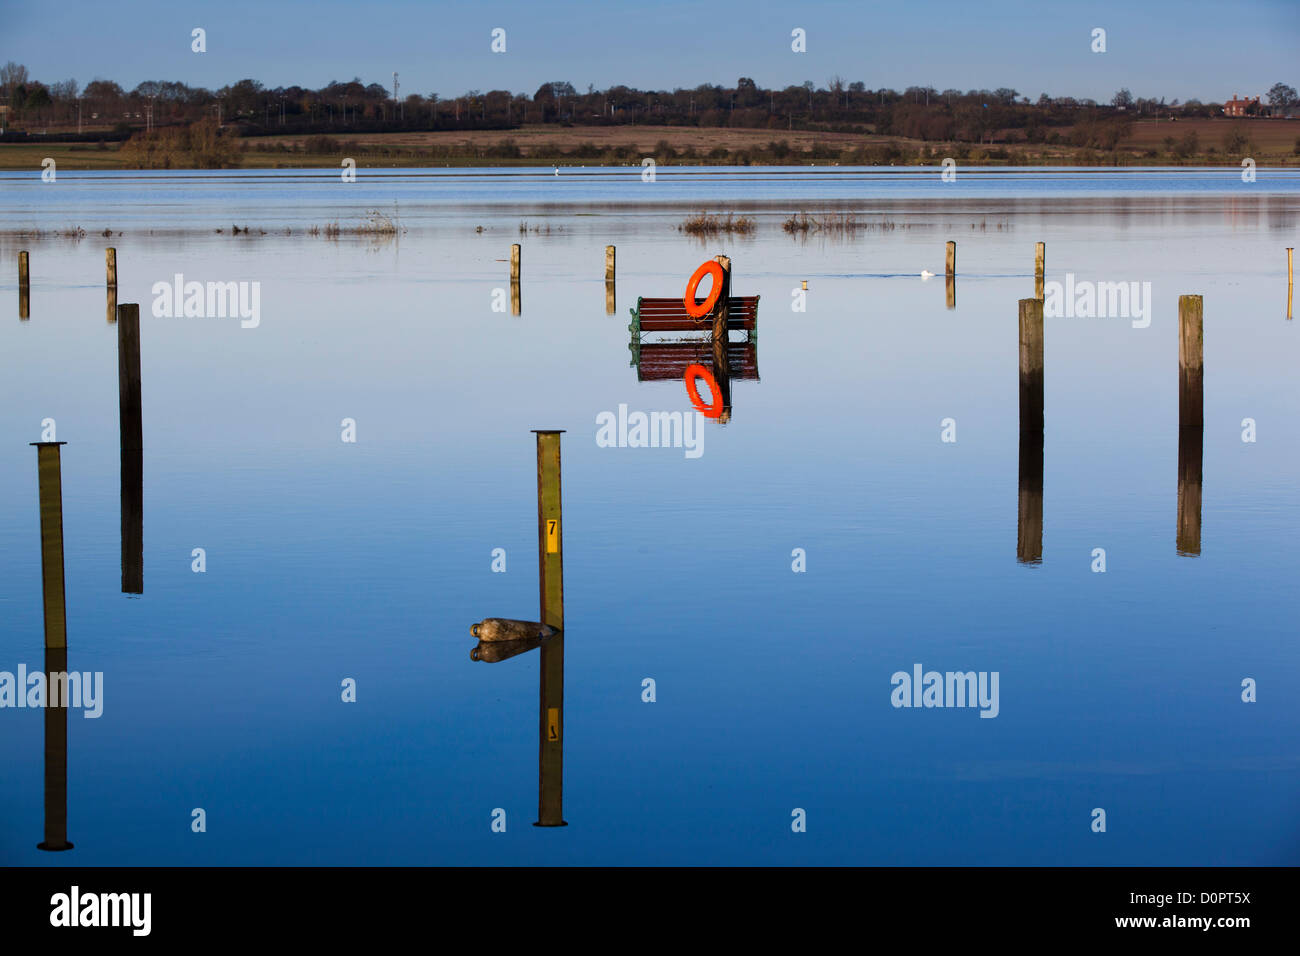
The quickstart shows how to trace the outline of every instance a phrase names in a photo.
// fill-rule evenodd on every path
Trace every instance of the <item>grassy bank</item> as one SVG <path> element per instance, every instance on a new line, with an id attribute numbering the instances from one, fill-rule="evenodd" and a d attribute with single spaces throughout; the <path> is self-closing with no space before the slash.
<path id="1" fill-rule="evenodd" d="M 962 165 L 1014 166 L 1239 165 L 1245 156 L 1262 166 L 1300 166 L 1300 123 L 1283 120 L 1194 119 L 1177 122 L 1137 122 L 1124 142 L 1111 150 L 1069 144 L 1068 130 L 1054 142 L 997 142 L 982 144 L 939 142 L 866 134 L 686 127 L 557 128 L 552 125 L 497 131 L 362 134 L 251 137 L 233 140 L 214 166 L 236 165 L 248 169 L 289 168 L 338 168 L 344 158 L 354 158 L 359 168 L 599 165 L 640 165 L 643 157 L 653 157 L 659 165 L 936 165 L 949 156 Z M 40 171 L 43 158 L 53 158 L 61 169 L 78 170 L 138 168 L 150 151 L 116 144 L 23 144 L 0 144 L 0 169 Z M 170 157 L 168 168 L 195 168 L 193 159 Z"/>

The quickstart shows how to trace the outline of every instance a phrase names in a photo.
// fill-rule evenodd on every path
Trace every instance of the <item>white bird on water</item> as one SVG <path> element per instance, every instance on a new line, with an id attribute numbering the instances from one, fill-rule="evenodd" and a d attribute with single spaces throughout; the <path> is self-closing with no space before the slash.
<path id="1" fill-rule="evenodd" d="M 920 274 L 921 278 L 924 280 L 928 279 L 936 275 L 936 273 L 923 269 Z"/>

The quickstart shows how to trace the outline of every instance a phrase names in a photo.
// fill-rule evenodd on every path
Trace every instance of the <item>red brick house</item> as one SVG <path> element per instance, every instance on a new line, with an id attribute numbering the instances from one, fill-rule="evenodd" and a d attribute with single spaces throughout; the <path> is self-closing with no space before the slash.
<path id="1" fill-rule="evenodd" d="M 1243 116 L 1247 115 L 1247 110 L 1253 107 L 1255 112 L 1259 112 L 1260 102 L 1260 98 L 1256 97 L 1253 99 L 1239 99 L 1235 93 L 1233 99 L 1225 102 L 1224 107 L 1224 114 L 1228 116 Z"/>

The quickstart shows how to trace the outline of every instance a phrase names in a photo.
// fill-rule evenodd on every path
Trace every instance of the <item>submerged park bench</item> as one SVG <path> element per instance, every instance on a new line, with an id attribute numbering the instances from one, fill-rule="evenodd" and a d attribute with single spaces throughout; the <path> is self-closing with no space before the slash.
<path id="1" fill-rule="evenodd" d="M 731 379 L 757 379 L 757 321 L 759 296 L 731 296 L 731 260 L 723 254 L 705 262 L 692 274 L 682 297 L 639 297 L 630 322 L 632 359 L 629 364 L 637 368 L 639 381 L 682 378 L 693 406 L 707 417 L 725 422 L 731 420 Z M 643 333 L 697 333 L 667 341 L 657 340 L 642 344 Z M 700 397 L 696 383 L 702 379 L 709 385 L 710 401 L 706 404 Z M 713 279 L 708 295 L 702 298 L 697 293 L 704 278 Z M 744 331 L 745 340 L 732 342 L 731 332 Z"/>
<path id="2" fill-rule="evenodd" d="M 730 260 L 719 255 L 716 267 L 707 261 L 693 277 L 683 297 L 638 297 L 636 308 L 630 310 L 632 319 L 628 327 L 631 334 L 629 349 L 632 353 L 630 365 L 638 368 L 638 380 L 658 380 L 680 377 L 691 364 L 708 364 L 700 349 L 712 351 L 713 339 L 726 340 L 726 346 L 713 364 L 725 364 L 724 375 L 758 379 L 756 356 L 759 296 L 730 296 Z M 695 294 L 701 275 L 710 269 L 715 270 L 715 286 L 708 297 L 700 298 Z M 658 340 L 643 344 L 642 335 L 646 333 L 698 333 L 704 337 L 684 336 L 675 341 Z M 731 342 L 732 331 L 745 331 L 744 342 Z M 687 308 L 687 301 L 694 302 L 694 316 Z"/>

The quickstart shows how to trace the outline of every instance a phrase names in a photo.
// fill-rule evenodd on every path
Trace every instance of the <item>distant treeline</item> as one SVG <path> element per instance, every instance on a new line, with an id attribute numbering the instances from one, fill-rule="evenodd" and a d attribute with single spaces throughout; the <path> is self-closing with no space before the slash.
<path id="1" fill-rule="evenodd" d="M 743 76 L 731 87 L 706 84 L 690 89 L 645 91 L 623 86 L 580 92 L 569 82 L 545 82 L 531 95 L 503 90 L 472 90 L 453 98 L 414 93 L 395 100 L 392 91 L 379 83 L 333 82 L 315 91 L 297 86 L 270 89 L 250 78 L 213 91 L 176 82 L 147 81 L 128 92 L 112 81 L 97 79 L 80 89 L 75 80 L 46 84 L 30 78 L 24 66 L 10 62 L 0 69 L 0 102 L 8 107 L 8 124 L 28 129 L 77 126 L 116 127 L 119 132 L 146 126 L 184 126 L 209 117 L 244 134 L 509 129 L 526 124 L 684 126 L 869 133 L 929 141 L 1049 143 L 1053 128 L 1090 126 L 1097 146 L 1124 134 L 1113 130 L 1140 116 L 1208 117 L 1222 115 L 1222 104 L 1135 97 L 1127 89 L 1118 91 L 1109 103 L 1043 94 L 1032 100 L 1013 89 L 940 91 L 931 87 L 873 90 L 835 76 L 820 87 L 811 81 L 781 89 L 765 89 Z M 1255 114 L 1288 113 L 1297 103 L 1296 89 L 1280 82 L 1269 89 L 1266 102 L 1246 109 Z"/>

